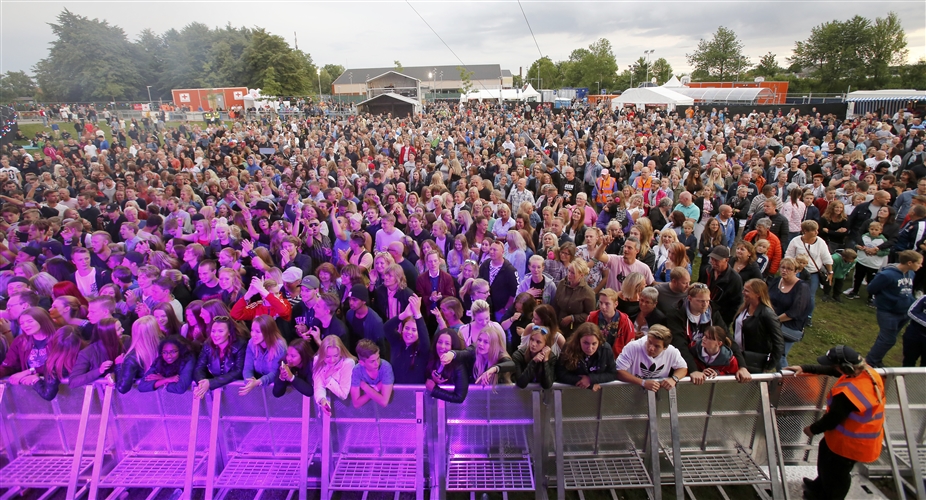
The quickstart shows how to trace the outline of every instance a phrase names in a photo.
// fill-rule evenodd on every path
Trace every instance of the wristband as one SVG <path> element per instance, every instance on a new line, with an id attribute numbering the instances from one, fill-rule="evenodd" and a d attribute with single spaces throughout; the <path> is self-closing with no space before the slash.
<path id="1" fill-rule="evenodd" d="M 644 387 L 645 389 L 645 384 L 646 380 L 645 379 L 641 379 L 641 387 Z"/>

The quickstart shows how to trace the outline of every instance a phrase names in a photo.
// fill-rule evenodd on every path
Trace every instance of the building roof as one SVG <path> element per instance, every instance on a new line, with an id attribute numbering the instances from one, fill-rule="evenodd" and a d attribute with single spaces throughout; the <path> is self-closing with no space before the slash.
<path id="1" fill-rule="evenodd" d="M 690 97 L 697 101 L 708 103 L 740 102 L 753 103 L 761 97 L 769 98 L 773 96 L 773 92 L 770 89 L 762 87 L 749 87 L 745 88 L 737 87 L 702 87 L 692 88 L 683 86 L 677 87 L 669 87 L 667 85 L 662 88 L 669 88 L 674 92 Z"/>
<path id="2" fill-rule="evenodd" d="M 421 105 L 420 101 L 391 92 L 389 93 L 380 94 L 376 96 L 358 103 L 358 106 L 372 102 L 372 101 L 387 97 L 402 101 L 406 103 L 411 104 L 417 106 Z"/>
<path id="3" fill-rule="evenodd" d="M 460 80 L 460 70 L 457 65 L 450 66 L 435 66 L 403 67 L 400 73 L 417 79 L 421 81 L 429 81 L 428 72 L 434 73 L 434 80 L 440 80 L 440 75 L 443 71 L 443 80 Z M 397 71 L 395 67 L 382 67 L 378 68 L 353 68 L 345 70 L 332 84 L 341 85 L 354 83 L 361 84 L 374 77 L 390 71 Z M 465 70 L 473 72 L 471 80 L 496 80 L 504 74 L 499 64 L 487 64 L 483 65 L 468 65 Z"/>
<path id="4" fill-rule="evenodd" d="M 408 78 L 414 80 L 419 81 L 421 80 L 413 76 L 394 70 L 390 70 L 381 74 L 371 77 L 365 81 L 368 82 L 382 77 L 390 73 L 398 75 L 402 77 Z"/>
<path id="5" fill-rule="evenodd" d="M 845 100 L 848 102 L 901 101 L 907 101 L 926 100 L 926 91 L 913 90 L 909 89 L 887 89 L 889 90 L 866 91 L 856 91 L 848 93 Z"/>

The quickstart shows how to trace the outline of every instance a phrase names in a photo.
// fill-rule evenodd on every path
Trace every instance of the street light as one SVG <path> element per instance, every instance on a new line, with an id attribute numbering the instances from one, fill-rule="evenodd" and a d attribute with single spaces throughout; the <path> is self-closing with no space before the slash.
<path id="1" fill-rule="evenodd" d="M 649 81 L 650 64 L 649 62 L 651 54 L 654 53 L 655 49 L 650 49 L 652 50 L 648 50 L 644 51 L 646 62 L 646 81 Z"/>
<path id="2" fill-rule="evenodd" d="M 630 88 L 634 88 L 633 87 L 634 65 L 632 63 L 630 66 L 629 64 L 630 80 Z"/>
<path id="3" fill-rule="evenodd" d="M 320 77 L 321 69 L 319 68 L 317 68 L 318 81 L 319 89 L 319 98 L 320 102 L 322 98 L 322 91 L 320 81 Z"/>
<path id="4" fill-rule="evenodd" d="M 153 87 L 149 85 L 148 84 L 147 89 L 149 100 L 149 105 L 152 101 L 151 95 L 150 91 L 150 88 Z"/>
<path id="5" fill-rule="evenodd" d="M 434 97 L 434 73 L 429 71 L 428 76 L 431 81 L 431 87 L 432 101 Z"/>
<path id="6" fill-rule="evenodd" d="M 596 81 L 596 83 L 598 86 L 598 95 L 601 95 L 601 90 L 600 81 Z"/>

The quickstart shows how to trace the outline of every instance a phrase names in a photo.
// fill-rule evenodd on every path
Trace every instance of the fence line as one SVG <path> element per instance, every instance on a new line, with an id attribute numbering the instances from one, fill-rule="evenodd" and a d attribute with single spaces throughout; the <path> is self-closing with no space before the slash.
<path id="1" fill-rule="evenodd" d="M 825 412 L 825 397 L 835 379 L 764 374 L 743 385 L 723 376 L 696 387 L 686 382 L 671 391 L 647 392 L 635 385 L 607 383 L 597 392 L 556 384 L 552 390 L 472 387 L 463 405 L 429 399 L 422 386 L 396 386 L 391 404 L 383 408 L 371 402 L 357 410 L 347 401 L 335 401 L 330 417 L 295 392 L 278 399 L 262 388 L 240 396 L 240 382 L 212 392 L 203 400 L 164 392 L 119 394 L 106 381 L 74 391 L 63 386 L 56 400 L 46 403 L 29 387 L 0 384 L 0 443 L 6 464 L 0 471 L 0 487 L 8 488 L 4 500 L 27 488 L 67 489 L 66 498 L 97 498 L 101 489 L 112 490 L 111 499 L 130 488 L 153 488 L 152 498 L 165 487 L 186 500 L 203 487 L 206 500 L 221 499 L 234 489 L 298 491 L 300 500 L 305 500 L 307 488 L 319 489 L 326 500 L 336 491 L 407 491 L 422 499 L 444 500 L 448 491 L 535 491 L 536 499 L 547 499 L 547 488 L 555 488 L 560 499 L 570 490 L 645 488 L 651 498 L 661 499 L 663 485 L 674 485 L 678 497 L 698 486 L 750 485 L 760 498 L 789 498 L 785 470 L 790 465 L 815 465 L 818 438 L 807 438 L 801 430 Z M 887 391 L 885 446 L 881 459 L 864 467 L 868 475 L 891 478 L 902 498 L 905 490 L 926 499 L 923 468 L 926 456 L 926 369 L 882 369 Z"/>

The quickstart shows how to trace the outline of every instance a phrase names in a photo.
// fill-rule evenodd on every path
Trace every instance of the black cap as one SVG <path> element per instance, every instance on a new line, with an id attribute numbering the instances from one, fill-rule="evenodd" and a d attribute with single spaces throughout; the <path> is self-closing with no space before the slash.
<path id="1" fill-rule="evenodd" d="M 111 203 L 106 206 L 106 211 L 111 213 L 113 212 L 117 212 L 120 210 L 120 206 L 116 203 Z"/>
<path id="2" fill-rule="evenodd" d="M 41 254 L 41 250 L 38 248 L 30 246 L 22 247 L 20 251 L 32 257 L 37 257 Z"/>
<path id="3" fill-rule="evenodd" d="M 269 203 L 265 201 L 261 200 L 262 201 L 258 201 L 255 205 L 255 209 L 260 210 L 271 211 L 271 207 Z"/>
<path id="4" fill-rule="evenodd" d="M 63 252 L 63 244 L 56 240 L 49 240 L 41 244 L 41 248 L 48 250 L 54 255 L 61 255 Z"/>
<path id="5" fill-rule="evenodd" d="M 846 364 L 856 365 L 862 362 L 862 357 L 851 347 L 844 345 L 837 345 L 829 350 L 825 355 L 818 357 L 818 363 L 825 366 L 830 366 Z"/>
<path id="6" fill-rule="evenodd" d="M 352 286 L 348 296 L 350 298 L 357 299 L 367 303 L 370 301 L 368 288 L 361 284 L 357 284 Z"/>

